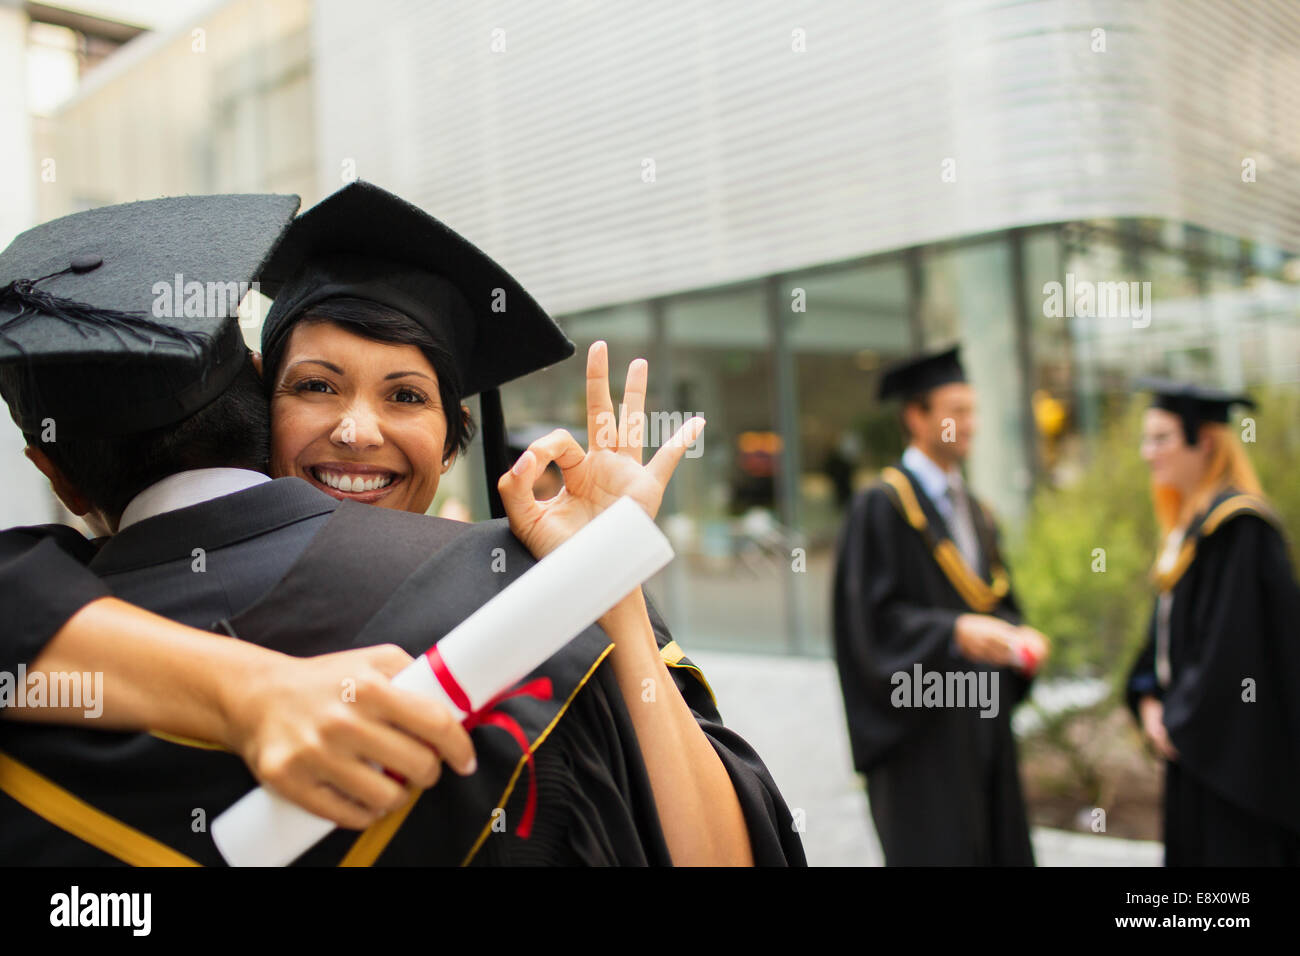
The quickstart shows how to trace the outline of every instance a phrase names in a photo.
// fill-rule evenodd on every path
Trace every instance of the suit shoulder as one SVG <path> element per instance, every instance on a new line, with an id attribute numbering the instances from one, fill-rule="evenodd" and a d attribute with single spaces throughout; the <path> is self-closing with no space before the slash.
<path id="1" fill-rule="evenodd" d="M 337 511 L 350 522 L 349 527 L 355 527 L 369 538 L 427 543 L 434 548 L 461 538 L 472 541 L 492 538 L 513 539 L 505 519 L 474 523 L 344 501 Z"/>
<path id="2" fill-rule="evenodd" d="M 855 522 L 881 520 L 885 510 L 894 510 L 894 504 L 889 492 L 878 478 L 870 484 L 855 491 L 848 503 L 846 513 L 849 520 Z"/>
<path id="3" fill-rule="evenodd" d="M 455 521 L 451 519 L 434 518 L 429 520 L 443 522 L 457 527 L 459 535 L 469 540 L 488 542 L 493 541 L 517 549 L 525 548 L 510 529 L 508 519 L 501 518 L 469 523 Z"/>
<path id="4" fill-rule="evenodd" d="M 522 542 L 513 533 L 506 518 L 470 523 L 450 522 L 454 527 L 445 530 L 454 536 L 455 546 L 488 562 L 485 566 L 510 567 L 512 580 L 515 572 L 526 570 L 538 561 Z"/>
<path id="5" fill-rule="evenodd" d="M 983 517 L 987 525 L 996 530 L 999 528 L 999 520 L 996 511 L 982 499 L 971 495 L 970 497 Z"/>

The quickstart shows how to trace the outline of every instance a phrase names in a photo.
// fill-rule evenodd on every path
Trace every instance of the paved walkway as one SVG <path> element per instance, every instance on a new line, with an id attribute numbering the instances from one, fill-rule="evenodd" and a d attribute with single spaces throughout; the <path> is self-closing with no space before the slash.
<path id="1" fill-rule="evenodd" d="M 703 669 L 716 693 L 725 722 L 746 738 L 764 759 L 796 817 L 802 816 L 804 845 L 810 864 L 826 866 L 882 865 L 883 857 L 870 820 L 865 790 L 852 768 L 839 686 L 833 660 L 715 652 L 691 653 L 687 653 Z M 1036 827 L 1032 835 L 1039 866 L 1159 866 L 1162 859 L 1162 845 Z"/>

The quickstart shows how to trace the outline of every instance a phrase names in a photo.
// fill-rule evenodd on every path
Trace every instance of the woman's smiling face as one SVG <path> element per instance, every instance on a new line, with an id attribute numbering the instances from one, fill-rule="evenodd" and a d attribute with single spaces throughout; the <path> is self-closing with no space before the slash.
<path id="1" fill-rule="evenodd" d="M 272 476 L 298 476 L 335 498 L 419 513 L 427 512 L 446 467 L 442 462 L 448 427 L 435 371 L 424 353 L 416 345 L 379 342 L 356 334 L 330 321 L 299 321 L 290 334 L 272 392 Z"/>

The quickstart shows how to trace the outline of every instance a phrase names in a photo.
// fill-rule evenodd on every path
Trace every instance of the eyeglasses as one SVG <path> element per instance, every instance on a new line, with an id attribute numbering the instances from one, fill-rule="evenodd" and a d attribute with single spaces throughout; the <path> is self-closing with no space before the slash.
<path id="1" fill-rule="evenodd" d="M 1177 433 L 1173 431 L 1163 432 L 1143 435 L 1140 444 L 1141 449 L 1151 448 L 1155 450 L 1161 450 L 1171 446 L 1177 441 L 1178 437 Z"/>

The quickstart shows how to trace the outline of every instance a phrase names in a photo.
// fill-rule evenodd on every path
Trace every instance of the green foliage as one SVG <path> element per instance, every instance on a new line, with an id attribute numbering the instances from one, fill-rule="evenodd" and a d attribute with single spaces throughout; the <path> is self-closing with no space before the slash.
<path id="1" fill-rule="evenodd" d="M 1145 399 L 1135 399 L 1124 412 L 1112 418 L 1092 444 L 1090 460 L 1079 477 L 1064 488 L 1043 488 L 1035 497 L 1021 539 L 1009 550 L 1014 586 L 1028 623 L 1044 632 L 1052 640 L 1053 652 L 1046 669 L 1046 676 L 1081 675 L 1109 678 L 1118 687 L 1143 641 L 1154 600 L 1149 574 L 1159 539 L 1151 502 L 1148 471 L 1138 452 Z M 1257 393 L 1261 405 L 1254 413 L 1256 441 L 1244 443 L 1265 491 L 1283 517 L 1294 547 L 1300 526 L 1300 391 L 1277 388 Z M 1101 571 L 1099 548 L 1104 552 L 1105 571 Z"/>
<path id="2" fill-rule="evenodd" d="M 1254 442 L 1246 442 L 1244 446 L 1256 469 L 1264 491 L 1281 516 L 1288 533 L 1293 563 L 1300 545 L 1300 389 L 1275 387 L 1257 392 L 1258 409 L 1247 413 L 1255 422 Z"/>
<path id="3" fill-rule="evenodd" d="M 1014 586 L 1027 622 L 1045 633 L 1053 643 L 1045 675 L 1113 676 L 1117 670 L 1124 670 L 1142 641 L 1152 600 L 1148 576 L 1156 541 L 1156 528 L 1150 500 L 1148 471 L 1139 454 L 1141 407 L 1136 402 L 1098 436 L 1084 471 L 1067 487 L 1042 489 L 1035 497 L 1021 539 L 1010 555 Z"/>

